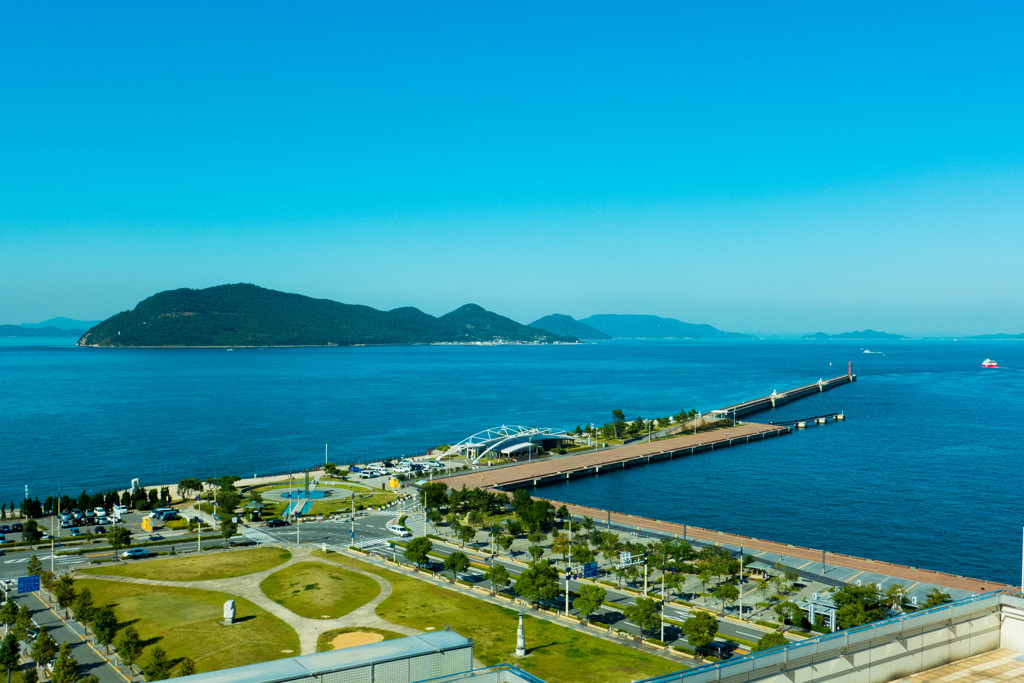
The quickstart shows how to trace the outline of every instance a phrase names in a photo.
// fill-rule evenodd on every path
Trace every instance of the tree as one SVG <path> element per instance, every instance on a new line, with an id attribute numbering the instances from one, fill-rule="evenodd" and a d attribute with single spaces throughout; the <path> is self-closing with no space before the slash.
<path id="1" fill-rule="evenodd" d="M 713 575 L 710 568 L 702 564 L 698 568 L 697 576 L 702 588 L 702 592 L 706 592 L 706 587 Z"/>
<path id="2" fill-rule="evenodd" d="M 195 674 L 196 672 L 195 662 L 189 657 L 184 658 L 179 666 L 177 677 L 189 676 Z"/>
<path id="3" fill-rule="evenodd" d="M 31 576 L 37 576 L 41 575 L 43 568 L 42 563 L 36 555 L 32 555 L 26 566 L 27 573 Z"/>
<path id="4" fill-rule="evenodd" d="M 220 523 L 221 535 L 224 540 L 224 548 L 228 550 L 229 544 L 229 540 L 237 531 L 237 525 L 231 519 L 231 515 L 222 513 Z"/>
<path id="5" fill-rule="evenodd" d="M 665 582 L 667 589 L 671 592 L 676 592 L 677 597 L 680 597 L 679 589 L 685 585 L 685 575 L 673 573 L 668 573 L 665 577 Z"/>
<path id="6" fill-rule="evenodd" d="M 9 631 L 19 640 L 28 640 L 30 631 L 36 626 L 32 619 L 32 611 L 27 604 L 23 602 L 21 606 L 17 608 L 17 617 L 14 621 L 14 627 Z"/>
<path id="7" fill-rule="evenodd" d="M 573 606 L 584 620 L 588 622 L 591 615 L 598 611 L 603 604 L 606 594 L 606 590 L 600 587 L 588 584 L 583 584 L 580 589 L 580 596 L 573 601 Z"/>
<path id="8" fill-rule="evenodd" d="M 722 601 L 722 614 L 724 615 L 726 604 L 730 605 L 738 599 L 739 595 L 739 589 L 733 584 L 729 583 L 725 583 L 718 586 L 715 591 L 715 595 Z"/>
<path id="9" fill-rule="evenodd" d="M 510 535 L 506 535 L 502 534 L 502 535 L 496 537 L 495 541 L 499 548 L 507 553 L 509 552 L 514 542 L 514 538 Z"/>
<path id="10" fill-rule="evenodd" d="M 850 628 L 886 618 L 888 614 L 884 606 L 884 597 L 874 583 L 861 586 L 845 585 L 832 592 L 832 598 L 838 607 L 837 620 L 841 629 Z"/>
<path id="11" fill-rule="evenodd" d="M 23 540 L 27 540 L 33 543 L 38 542 L 42 537 L 42 531 L 40 530 L 38 522 L 34 519 L 30 519 L 24 523 L 22 534 Z"/>
<path id="12" fill-rule="evenodd" d="M 576 563 L 583 564 L 594 562 L 595 556 L 594 551 L 585 545 L 574 545 L 571 550 L 572 561 Z"/>
<path id="13" fill-rule="evenodd" d="M 495 561 L 483 576 L 492 584 L 492 594 L 495 592 L 502 592 L 505 588 L 511 584 L 511 576 L 506 567 Z"/>
<path id="14" fill-rule="evenodd" d="M 162 680 L 169 678 L 172 663 L 168 660 L 167 655 L 163 648 L 157 645 L 152 648 L 150 652 L 150 660 L 144 669 L 144 674 L 147 681 Z"/>
<path id="15" fill-rule="evenodd" d="M 757 581 L 757 589 L 761 594 L 763 599 L 766 600 L 768 599 L 768 595 L 771 591 L 772 587 L 771 581 L 768 578 Z"/>
<path id="16" fill-rule="evenodd" d="M 561 553 L 563 556 L 563 561 L 568 562 L 568 556 L 572 548 L 568 534 L 564 533 L 560 533 L 555 536 L 552 542 L 552 553 Z"/>
<path id="17" fill-rule="evenodd" d="M 544 548 L 538 545 L 530 545 L 528 548 L 528 552 L 534 562 L 538 561 L 542 558 L 544 554 Z"/>
<path id="18" fill-rule="evenodd" d="M 699 651 L 706 647 L 715 637 L 718 631 L 718 623 L 713 614 L 706 612 L 695 612 L 683 622 L 681 629 L 682 633 L 688 638 L 688 642 Z"/>
<path id="19" fill-rule="evenodd" d="M 427 537 L 417 537 L 408 543 L 404 552 L 404 557 L 412 563 L 417 569 L 427 564 L 428 559 L 428 555 L 432 549 L 432 543 Z"/>
<path id="20" fill-rule="evenodd" d="M 94 617 L 96 612 L 91 592 L 88 588 L 83 588 L 78 594 L 74 601 L 73 608 L 76 620 L 84 626 L 87 636 L 89 633 L 89 625 Z"/>
<path id="21" fill-rule="evenodd" d="M 0 643 L 0 669 L 7 671 L 7 683 L 10 683 L 11 675 L 12 671 L 18 669 L 20 665 L 20 646 L 17 637 L 12 633 L 8 633 Z"/>
<path id="22" fill-rule="evenodd" d="M 755 645 L 751 648 L 751 652 L 756 652 L 786 645 L 790 642 L 780 632 L 769 632 L 760 638 Z"/>
<path id="23" fill-rule="evenodd" d="M 556 569 L 545 562 L 534 562 L 525 569 L 520 575 L 515 584 L 515 592 L 530 603 L 538 603 L 544 600 L 551 600 L 558 594 L 558 574 Z"/>
<path id="24" fill-rule="evenodd" d="M 16 602 L 12 600 L 6 600 L 0 607 L 0 621 L 5 627 L 5 637 L 10 631 L 10 627 L 15 624 L 18 616 L 18 606 Z"/>
<path id="25" fill-rule="evenodd" d="M 456 551 L 445 557 L 443 564 L 445 570 L 452 572 L 452 581 L 456 581 L 457 574 L 466 571 L 469 566 L 469 559 L 462 553 Z"/>
<path id="26" fill-rule="evenodd" d="M 202 482 L 197 478 L 184 478 L 178 485 L 178 492 L 183 498 L 192 497 L 201 492 L 203 488 Z"/>
<path id="27" fill-rule="evenodd" d="M 448 501 L 448 485 L 442 482 L 428 482 L 421 487 L 419 494 L 420 502 L 426 510 L 438 510 L 446 505 Z"/>
<path id="28" fill-rule="evenodd" d="M 48 630 L 46 626 L 41 626 L 39 633 L 33 644 L 31 655 L 38 665 L 44 665 L 54 659 L 58 650 L 58 646 L 55 640 Z"/>
<path id="29" fill-rule="evenodd" d="M 506 528 L 513 539 L 521 535 L 523 530 L 522 525 L 519 520 L 512 518 L 505 521 Z M 523 489 L 517 489 L 518 491 Z"/>
<path id="30" fill-rule="evenodd" d="M 926 601 L 924 604 L 924 608 L 929 608 L 934 607 L 952 602 L 951 596 L 937 588 L 933 587 L 926 595 Z"/>
<path id="31" fill-rule="evenodd" d="M 22 683 L 39 683 L 39 675 L 36 667 L 32 667 L 22 672 Z M 85 683 L 85 679 L 81 679 L 78 683 Z"/>
<path id="32" fill-rule="evenodd" d="M 19 642 L 27 640 L 29 632 L 33 629 L 34 623 L 32 619 L 31 612 L 27 604 L 22 603 L 19 608 L 11 632 Z"/>
<path id="33" fill-rule="evenodd" d="M 68 610 L 74 602 L 76 596 L 76 592 L 74 586 L 74 580 L 70 574 L 63 574 L 53 585 L 53 589 L 54 595 L 61 609 L 65 610 L 65 619 L 68 615 Z"/>
<path id="34" fill-rule="evenodd" d="M 640 597 L 624 609 L 623 613 L 626 619 L 637 625 L 640 631 L 640 638 L 642 642 L 644 631 L 655 629 L 660 623 L 660 617 L 657 604 L 654 599 Z"/>
<path id="35" fill-rule="evenodd" d="M 56 660 L 50 677 L 52 683 L 77 683 L 79 675 L 79 666 L 72 654 L 70 650 L 70 646 L 66 642 L 60 644 Z"/>
<path id="36" fill-rule="evenodd" d="M 119 559 L 119 555 L 118 551 L 122 548 L 127 547 L 131 545 L 131 533 L 127 527 L 117 526 L 112 529 L 108 535 L 107 540 L 109 544 L 114 551 L 115 555 L 115 560 Z"/>
<path id="37" fill-rule="evenodd" d="M 474 539 L 476 535 L 476 531 L 471 525 L 461 525 L 457 533 L 457 534 L 462 543 L 463 548 L 466 544 Z"/>
<path id="38" fill-rule="evenodd" d="M 93 617 L 93 624 L 94 634 L 98 642 L 105 647 L 109 654 L 109 645 L 113 642 L 117 632 L 118 624 L 116 616 L 111 605 L 107 604 L 97 609 Z"/>
<path id="39" fill-rule="evenodd" d="M 133 665 L 141 655 L 143 650 L 142 640 L 134 626 L 129 625 L 122 630 L 115 642 L 115 646 L 122 661 L 129 666 L 130 672 L 134 673 Z"/>

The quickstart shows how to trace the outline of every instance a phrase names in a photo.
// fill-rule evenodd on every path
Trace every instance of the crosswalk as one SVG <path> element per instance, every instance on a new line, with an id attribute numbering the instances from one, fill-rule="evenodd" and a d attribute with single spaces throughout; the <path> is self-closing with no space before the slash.
<path id="1" fill-rule="evenodd" d="M 390 547 L 389 541 L 391 540 L 391 537 L 375 537 L 367 539 L 361 539 L 353 544 L 357 547 L 363 550 L 372 550 Z"/>

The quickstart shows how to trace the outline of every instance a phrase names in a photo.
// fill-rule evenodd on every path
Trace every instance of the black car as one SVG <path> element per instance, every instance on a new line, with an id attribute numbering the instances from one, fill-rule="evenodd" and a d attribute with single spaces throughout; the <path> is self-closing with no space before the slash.
<path id="1" fill-rule="evenodd" d="M 8 533 L 12 532 L 12 530 L 9 525 L 5 524 L 4 525 L 0 525 L 0 533 Z"/>
<path id="2" fill-rule="evenodd" d="M 14 532 L 21 532 L 23 531 L 23 527 L 22 523 L 13 523 L 11 526 L 11 531 Z"/>
<path id="3" fill-rule="evenodd" d="M 278 518 L 274 518 L 267 521 L 265 526 L 272 527 L 278 527 L 287 526 L 288 522 L 282 519 Z"/>
<path id="4" fill-rule="evenodd" d="M 107 533 L 107 530 L 102 526 L 97 526 L 94 530 L 93 534 L 103 534 Z"/>

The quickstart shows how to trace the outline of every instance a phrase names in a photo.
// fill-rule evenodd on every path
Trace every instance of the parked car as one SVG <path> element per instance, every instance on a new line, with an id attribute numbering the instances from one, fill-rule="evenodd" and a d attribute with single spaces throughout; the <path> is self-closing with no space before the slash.
<path id="1" fill-rule="evenodd" d="M 121 554 L 121 557 L 126 559 L 137 558 L 145 558 L 149 556 L 148 550 L 145 548 L 129 548 Z"/>
<path id="2" fill-rule="evenodd" d="M 74 537 L 80 536 L 81 534 L 80 530 L 76 527 L 71 529 L 70 535 Z"/>
<path id="3" fill-rule="evenodd" d="M 23 531 L 23 527 L 22 523 L 13 523 L 11 526 L 11 531 L 14 532 L 21 532 Z"/>
<path id="4" fill-rule="evenodd" d="M 0 533 L 10 533 L 12 530 L 10 526 L 6 524 L 2 524 L 4 525 L 0 525 Z"/>
<path id="5" fill-rule="evenodd" d="M 102 526 L 96 526 L 94 530 L 93 534 L 103 534 L 107 533 L 107 530 Z"/>
<path id="6" fill-rule="evenodd" d="M 288 522 L 282 519 L 278 518 L 274 518 L 267 521 L 265 526 L 272 527 L 278 527 L 287 526 Z"/>

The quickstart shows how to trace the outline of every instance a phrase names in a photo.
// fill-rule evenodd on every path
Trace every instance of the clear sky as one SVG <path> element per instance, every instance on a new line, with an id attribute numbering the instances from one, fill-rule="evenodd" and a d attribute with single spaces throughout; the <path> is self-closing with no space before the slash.
<path id="1" fill-rule="evenodd" d="M 382 308 L 412 305 L 436 315 L 471 301 L 526 323 L 546 314 L 649 313 L 758 333 L 842 332 L 866 327 L 910 335 L 1024 332 L 1024 56 L 1021 51 L 1024 4 L 1017 2 L 680 2 L 636 3 L 466 2 L 246 2 L 3 3 L 0 17 L 0 323 L 36 322 L 56 315 L 100 320 L 162 290 L 240 282 Z"/>

